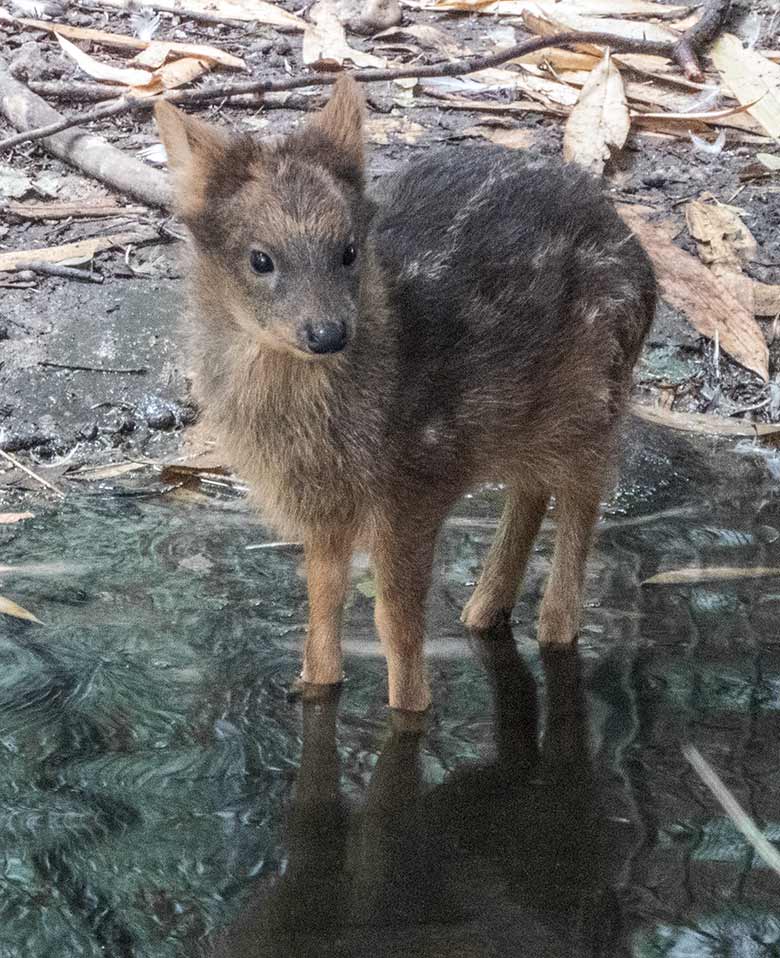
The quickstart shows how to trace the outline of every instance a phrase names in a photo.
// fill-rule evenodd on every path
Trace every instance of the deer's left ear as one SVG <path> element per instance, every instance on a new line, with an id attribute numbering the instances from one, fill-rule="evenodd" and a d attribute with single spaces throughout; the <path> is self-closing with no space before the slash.
<path id="1" fill-rule="evenodd" d="M 326 106 L 308 122 L 302 133 L 303 143 L 313 147 L 318 144 L 326 153 L 318 158 L 344 178 L 355 181 L 357 185 L 362 185 L 364 166 L 364 98 L 358 83 L 346 74 L 336 81 L 330 100 Z"/>

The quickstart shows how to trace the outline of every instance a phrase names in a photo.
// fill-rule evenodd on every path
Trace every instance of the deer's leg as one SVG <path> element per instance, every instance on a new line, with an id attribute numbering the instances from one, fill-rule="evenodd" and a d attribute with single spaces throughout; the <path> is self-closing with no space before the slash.
<path id="1" fill-rule="evenodd" d="M 475 631 L 486 631 L 493 628 L 506 618 L 515 604 L 517 592 L 536 536 L 546 511 L 549 494 L 538 488 L 531 490 L 513 486 L 508 489 L 507 498 L 495 538 L 488 555 L 479 581 L 469 601 L 464 608 L 461 619 L 466 626 Z"/>
<path id="2" fill-rule="evenodd" d="M 540 644 L 574 643 L 579 629 L 582 607 L 586 560 L 600 509 L 600 500 L 604 485 L 603 477 L 594 475 L 591 480 L 569 485 L 559 491 L 556 500 L 556 536 L 551 570 L 540 611 L 538 636 Z"/>
<path id="3" fill-rule="evenodd" d="M 309 621 L 301 678 L 302 687 L 339 684 L 343 677 L 341 642 L 341 629 L 344 604 L 348 587 L 353 536 L 344 532 L 329 532 L 309 536 L 305 542 L 306 571 L 309 602 Z"/>
<path id="4" fill-rule="evenodd" d="M 402 519 L 388 522 L 385 530 L 377 534 L 373 555 L 377 590 L 375 618 L 378 632 L 386 655 L 388 673 L 389 705 L 393 708 L 419 712 L 428 708 L 431 700 L 424 664 L 423 647 L 426 599 L 430 584 L 435 541 L 439 523 L 424 519 L 416 523 L 407 516 Z"/>

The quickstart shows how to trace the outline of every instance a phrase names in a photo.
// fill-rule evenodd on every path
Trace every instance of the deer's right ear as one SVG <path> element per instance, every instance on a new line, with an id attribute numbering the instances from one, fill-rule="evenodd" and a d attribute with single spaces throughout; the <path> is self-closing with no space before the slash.
<path id="1" fill-rule="evenodd" d="M 173 176 L 175 203 L 178 211 L 185 220 L 198 215 L 203 209 L 207 196 L 208 183 L 212 173 L 217 171 L 225 157 L 228 147 L 228 140 L 222 133 L 212 126 L 185 114 L 167 102 L 161 101 L 155 107 L 155 118 L 160 135 L 167 154 L 169 168 Z"/>

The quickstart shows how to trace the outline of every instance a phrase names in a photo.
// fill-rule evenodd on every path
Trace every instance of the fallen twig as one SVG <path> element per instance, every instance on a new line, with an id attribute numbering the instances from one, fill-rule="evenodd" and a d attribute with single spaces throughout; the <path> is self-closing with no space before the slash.
<path id="1" fill-rule="evenodd" d="M 146 207 L 138 206 L 121 206 L 111 200 L 107 200 L 94 203 L 75 203 L 61 202 L 39 203 L 18 203 L 10 202 L 5 205 L 0 204 L 0 211 L 11 215 L 19 219 L 35 221 L 80 218 L 121 217 L 145 215 L 149 213 Z"/>
<path id="2" fill-rule="evenodd" d="M 103 282 L 103 277 L 86 270 L 50 263 L 35 261 L 17 263 L 15 270 L 20 272 L 26 270 L 39 274 L 99 284 Z"/>
<path id="3" fill-rule="evenodd" d="M 11 454 L 0 448 L 0 455 L 15 467 L 26 474 L 34 480 L 47 488 L 61 498 L 65 499 L 65 494 L 58 488 L 43 477 L 39 475 L 23 464 Z"/>
<path id="4" fill-rule="evenodd" d="M 693 745 L 685 745 L 683 749 L 683 754 L 730 818 L 735 827 L 742 833 L 758 855 L 763 859 L 766 864 L 780 876 L 780 854 L 761 832 L 755 823 L 730 792 L 714 770 Z"/>
<path id="5" fill-rule="evenodd" d="M 415 65 L 398 68 L 355 70 L 349 74 L 361 83 L 394 81 L 398 79 L 460 76 L 499 66 L 511 60 L 543 49 L 585 43 L 597 43 L 622 53 L 641 53 L 672 57 L 678 44 L 669 42 L 631 39 L 597 31 L 567 32 L 529 39 L 491 54 L 470 57 L 427 65 Z M 245 94 L 255 94 L 284 91 L 334 83 L 341 73 L 317 73 L 307 76 L 290 77 L 280 80 L 255 80 L 238 83 L 210 84 L 205 88 L 189 91 L 175 91 L 165 94 L 164 99 L 177 104 L 198 104 Z M 48 125 L 26 131 L 0 141 L 0 152 L 22 143 L 50 137 L 74 126 L 123 114 L 135 110 L 151 109 L 158 98 L 134 96 L 128 93 L 115 102 L 98 107 L 88 112 L 64 116 Z M 713 0 L 712 6 L 722 7 L 725 0 Z M 0 69 L 0 87 L 3 81 L 3 73 Z M 725 14 L 725 9 L 721 11 L 721 21 Z"/>
<path id="6" fill-rule="evenodd" d="M 92 366 L 86 365 L 63 363 L 53 361 L 41 360 L 36 365 L 47 367 L 77 371 L 85 371 L 105 373 L 143 375 L 149 371 L 146 367 L 130 368 L 123 368 Z"/>

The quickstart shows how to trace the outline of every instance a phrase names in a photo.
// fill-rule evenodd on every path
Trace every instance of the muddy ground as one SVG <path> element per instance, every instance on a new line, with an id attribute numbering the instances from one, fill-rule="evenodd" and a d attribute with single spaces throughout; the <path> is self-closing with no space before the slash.
<path id="1" fill-rule="evenodd" d="M 197 413 L 191 401 L 176 325 L 183 301 L 181 226 L 156 209 L 108 218 L 31 222 L 11 215 L 0 210 L 0 251 L 47 246 L 151 224 L 159 233 L 159 242 L 97 254 L 90 267 L 103 283 L 86 283 L 27 274 L 0 274 L 0 448 L 56 477 L 99 464 L 143 459 L 163 462 L 177 456 Z M 657 218 L 679 225 L 678 245 L 695 253 L 695 246 L 684 228 L 682 205 L 706 191 L 721 201 L 738 203 L 760 247 L 759 259 L 748 267 L 748 274 L 767 283 L 780 283 L 780 175 L 746 181 L 741 175 L 759 151 L 774 152 L 773 145 L 728 141 L 719 155 L 697 152 L 689 139 L 633 132 L 621 157 L 607 171 L 605 187 L 617 201 L 647 205 Z M 672 409 L 769 419 L 780 402 L 777 374 L 780 346 L 772 319 L 761 321 L 770 345 L 770 368 L 775 382 L 767 385 L 723 355 L 716 364 L 712 343 L 700 336 L 681 315 L 662 303 L 636 375 L 636 397 Z M 427 98 L 399 106 L 392 86 L 383 84 L 370 88 L 370 167 L 373 178 L 406 164 L 435 145 L 471 150 L 479 141 L 473 126 L 526 130 L 528 147 L 552 157 L 561 154 L 563 123 L 559 117 L 453 111 Z M 245 58 L 254 76 L 302 72 L 300 34 L 284 34 L 268 27 L 204 23 L 164 13 L 156 38 L 211 43 Z M 108 189 L 48 155 L 38 143 L 27 143 L 1 159 L 31 181 L 25 198 L 89 201 L 112 196 Z M 86 79 L 49 36 L 0 24 L 1 55 L 18 78 L 33 81 Z M 461 48 L 488 50 L 521 37 L 507 18 L 435 15 L 404 9 L 404 22 L 435 23 Z M 300 123 L 303 112 L 322 102 L 320 93 L 289 96 L 286 108 L 231 108 L 218 104 L 200 114 L 231 128 L 280 134 Z M 747 37 L 759 27 L 758 48 L 780 47 L 780 20 L 774 3 L 735 4 L 728 29 Z M 149 115 L 135 113 L 97 124 L 96 131 L 132 155 L 159 141 Z M 51 13 L 61 22 L 131 33 L 130 13 L 73 3 Z M 25 485 L 28 480 L 10 467 L 0 477 L 0 483 Z M 381 117 L 405 117 L 413 124 L 406 129 L 395 120 L 383 130 Z M 437 50 L 410 51 L 424 62 L 439 59 Z M 375 50 L 372 40 L 350 36 L 351 45 Z M 14 131 L 0 118 L 0 137 Z M 74 105 L 50 101 L 64 112 Z M 136 203 L 128 197 L 114 196 L 118 203 Z"/>

